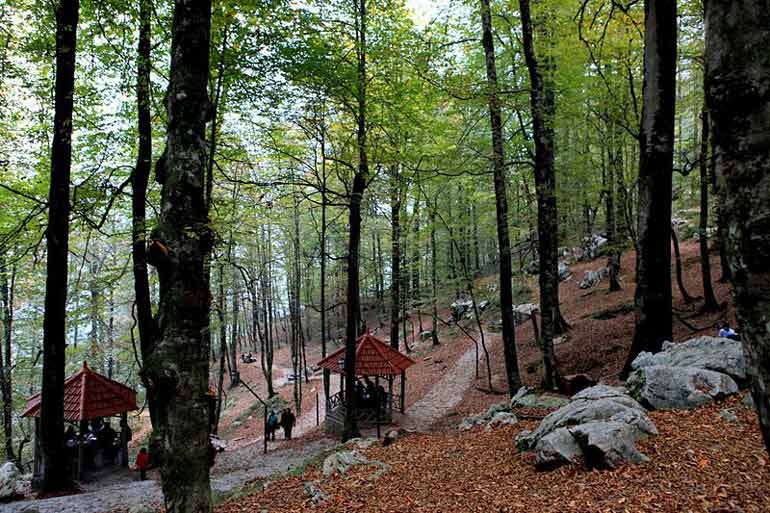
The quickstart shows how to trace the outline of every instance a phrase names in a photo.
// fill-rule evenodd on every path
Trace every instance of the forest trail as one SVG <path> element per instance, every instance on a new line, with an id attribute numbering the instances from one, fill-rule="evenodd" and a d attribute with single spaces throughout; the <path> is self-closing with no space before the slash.
<path id="1" fill-rule="evenodd" d="M 90 492 L 38 500 L 23 501 L 2 505 L 2 513 L 100 513 L 126 510 L 142 506 L 146 508 L 159 508 L 164 501 L 159 481 L 155 480 L 124 482 Z M 211 483 L 212 491 L 222 496 L 254 480 L 289 471 L 321 452 L 334 447 L 338 443 L 329 439 L 321 439 L 286 448 L 281 448 L 262 456 L 261 452 L 253 453 L 247 468 L 238 468 L 228 465 L 220 469 L 218 464 L 213 468 Z M 247 451 L 238 450 L 239 457 Z"/>
<path id="2" fill-rule="evenodd" d="M 407 409 L 406 415 L 401 423 L 401 427 L 409 430 L 422 431 L 428 431 L 433 424 L 447 415 L 463 398 L 466 392 L 474 382 L 475 376 L 475 367 L 476 349 L 472 344 L 463 354 L 450 371 L 445 374 L 426 394 Z"/>

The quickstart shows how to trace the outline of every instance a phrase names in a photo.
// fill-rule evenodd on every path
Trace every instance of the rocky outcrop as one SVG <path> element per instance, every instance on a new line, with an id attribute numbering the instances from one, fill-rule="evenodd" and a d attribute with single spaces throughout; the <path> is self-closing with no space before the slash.
<path id="1" fill-rule="evenodd" d="M 664 342 L 662 351 L 656 354 L 645 352 L 640 353 L 632 363 L 632 368 L 636 370 L 645 367 L 660 365 L 676 367 L 691 367 L 719 372 L 728 375 L 737 382 L 743 384 L 746 380 L 746 365 L 741 342 L 721 337 L 702 336 L 679 343 Z"/>
<path id="2" fill-rule="evenodd" d="M 703 405 L 737 393 L 739 389 L 734 380 L 728 375 L 713 371 L 694 367 L 679 367 L 664 365 L 654 365 L 643 367 L 633 372 L 629 377 L 627 382 L 631 395 L 639 400 L 642 404 L 652 409 L 688 409 Z"/>
<path id="3" fill-rule="evenodd" d="M 578 260 L 585 261 L 592 260 L 599 256 L 601 248 L 607 244 L 607 239 L 599 234 L 595 234 L 590 237 L 583 238 L 582 249 L 582 253 Z"/>
<path id="4" fill-rule="evenodd" d="M 371 460 L 356 450 L 342 450 L 327 456 L 323 463 L 323 474 L 327 477 L 337 473 L 343 474 L 351 467 L 359 465 L 372 465 L 380 468 L 371 477 L 376 478 L 389 469 L 389 465 L 379 461 Z"/>
<path id="5" fill-rule="evenodd" d="M 515 322 L 519 324 L 531 319 L 532 315 L 539 312 L 539 304 L 526 303 L 522 304 L 513 306 L 513 311 Z"/>
<path id="6" fill-rule="evenodd" d="M 467 431 L 479 426 L 485 425 L 487 430 L 507 425 L 512 425 L 517 423 L 518 419 L 515 414 L 511 413 L 509 404 L 505 403 L 500 403 L 495 405 L 490 406 L 487 411 L 479 415 L 464 418 L 458 427 L 459 431 Z"/>
<path id="7" fill-rule="evenodd" d="M 23 495 L 26 485 L 22 476 L 15 464 L 11 462 L 5 462 L 0 468 L 0 501 L 4 501 L 19 498 Z"/>
<path id="8" fill-rule="evenodd" d="M 647 415 L 645 409 L 621 389 L 604 385 L 596 385 L 582 391 L 571 398 L 570 402 L 545 417 L 533 432 L 521 434 L 515 439 L 520 450 L 536 450 L 536 466 L 546 468 L 574 461 L 581 455 L 589 468 L 615 468 L 623 463 L 644 461 L 643 455 L 636 449 L 635 442 L 645 436 L 657 434 L 657 429 Z"/>
<path id="9" fill-rule="evenodd" d="M 583 279 L 579 282 L 578 287 L 581 289 L 588 289 L 596 285 L 609 276 L 609 268 L 605 266 L 598 269 L 594 270 L 585 271 Z"/>
<path id="10" fill-rule="evenodd" d="M 510 402 L 511 409 L 518 408 L 536 408 L 547 409 L 560 408 L 570 401 L 566 398 L 553 395 L 541 394 L 535 394 L 528 387 L 524 386 L 519 389 Z"/>
<path id="11" fill-rule="evenodd" d="M 558 273 L 559 281 L 564 281 L 568 279 L 572 276 L 572 272 L 567 264 L 563 262 L 558 262 Z"/>

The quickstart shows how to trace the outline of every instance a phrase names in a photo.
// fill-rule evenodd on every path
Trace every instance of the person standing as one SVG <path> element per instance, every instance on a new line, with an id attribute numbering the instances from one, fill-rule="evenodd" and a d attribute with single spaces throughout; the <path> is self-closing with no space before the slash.
<path id="1" fill-rule="evenodd" d="M 289 407 L 283 411 L 280 421 L 280 423 L 284 431 L 285 439 L 290 440 L 292 435 L 292 430 L 296 423 L 296 418 Z"/>
<path id="2" fill-rule="evenodd" d="M 147 476 L 146 474 L 149 467 L 150 461 L 149 455 L 146 448 L 142 447 L 138 455 L 137 456 L 135 465 L 140 474 L 140 480 L 145 481 Z"/>

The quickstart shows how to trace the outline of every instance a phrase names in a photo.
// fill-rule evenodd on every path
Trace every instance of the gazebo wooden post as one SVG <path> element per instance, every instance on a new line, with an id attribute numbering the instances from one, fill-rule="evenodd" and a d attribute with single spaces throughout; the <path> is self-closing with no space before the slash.
<path id="1" fill-rule="evenodd" d="M 122 467 L 128 467 L 128 440 L 128 429 L 127 412 L 122 412 L 121 415 L 120 425 L 121 429 L 120 436 L 120 463 Z"/>
<path id="2" fill-rule="evenodd" d="M 381 407 L 380 400 L 381 400 L 379 392 L 377 392 L 373 401 L 375 406 L 376 412 L 376 431 L 378 440 L 381 436 L 380 429 L 380 411 Z M 375 390 L 379 391 L 379 376 L 375 376 Z"/>
<path id="3" fill-rule="evenodd" d="M 401 374 L 401 386 L 400 390 L 401 408 L 401 414 L 405 413 L 405 391 L 406 375 L 406 371 L 404 370 Z"/>
<path id="4" fill-rule="evenodd" d="M 79 423 L 79 432 L 78 434 L 81 440 L 78 446 L 78 454 L 77 477 L 76 475 L 77 480 L 82 480 L 84 473 L 84 451 L 85 441 L 82 435 L 87 429 L 87 425 L 88 421 L 82 419 Z"/>
<path id="5" fill-rule="evenodd" d="M 32 485 L 34 489 L 39 488 L 41 484 L 43 467 L 40 433 L 40 419 L 37 415 L 34 419 L 34 431 L 33 454 L 33 474 Z"/>

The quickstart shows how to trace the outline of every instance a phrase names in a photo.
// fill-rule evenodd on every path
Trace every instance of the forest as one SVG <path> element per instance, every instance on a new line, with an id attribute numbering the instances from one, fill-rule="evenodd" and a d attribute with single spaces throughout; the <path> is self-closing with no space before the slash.
<path id="1" fill-rule="evenodd" d="M 770 511 L 766 464 L 770 443 L 770 6 L 767 1 L 685 0 L 1 0 L 0 5 L 0 395 L 3 401 L 0 511 L 51 513 L 295 511 Z M 464 470 L 455 457 L 475 461 Z"/>

